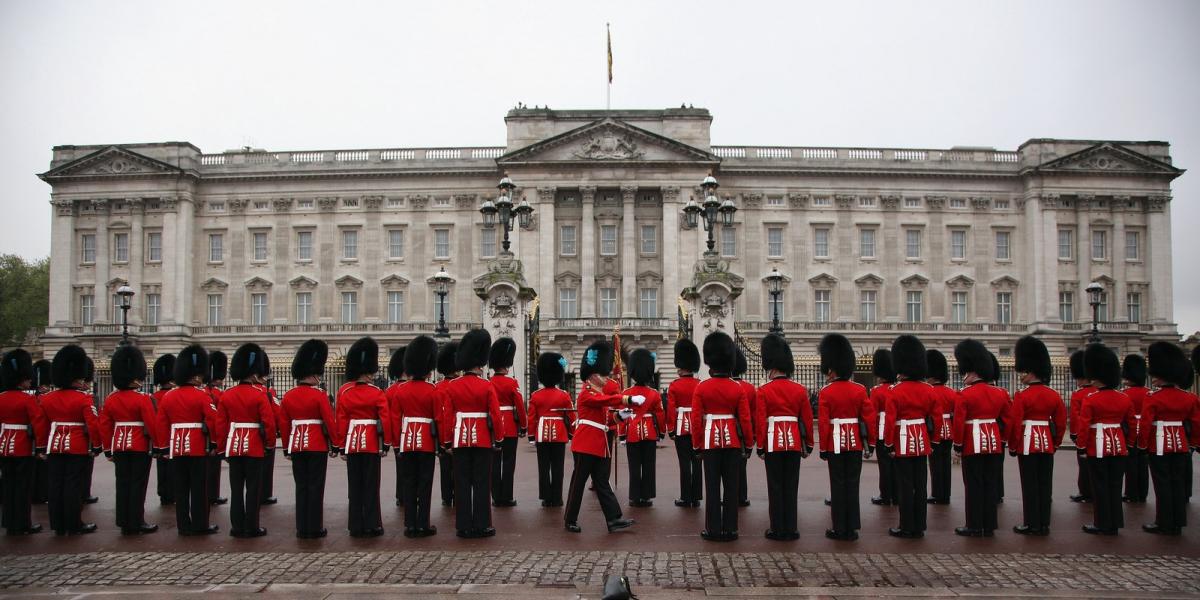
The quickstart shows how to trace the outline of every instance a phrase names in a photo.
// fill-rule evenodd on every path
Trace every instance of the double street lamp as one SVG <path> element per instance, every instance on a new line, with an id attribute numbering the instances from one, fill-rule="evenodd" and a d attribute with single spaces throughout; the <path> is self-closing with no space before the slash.
<path id="1" fill-rule="evenodd" d="M 701 183 L 702 193 L 704 198 L 702 203 L 697 203 L 694 198 L 689 200 L 684 208 L 685 222 L 690 229 L 695 227 L 703 217 L 703 226 L 707 234 L 707 253 L 715 253 L 715 247 L 714 230 L 719 218 L 721 225 L 728 226 L 733 225 L 734 213 L 738 210 L 731 199 L 721 201 L 716 194 L 719 183 L 710 173 Z"/>
<path id="2" fill-rule="evenodd" d="M 513 229 L 514 219 L 521 228 L 529 228 L 531 224 L 531 219 L 534 209 L 525 198 L 515 205 L 512 196 L 516 186 L 505 173 L 497 187 L 501 191 L 495 201 L 486 198 L 479 210 L 483 217 L 483 226 L 488 229 L 492 229 L 499 222 L 503 228 L 503 236 L 502 247 L 504 252 L 508 254 L 510 247 L 510 233 Z"/>
<path id="3" fill-rule="evenodd" d="M 446 272 L 443 266 L 431 279 L 434 286 L 434 290 L 438 297 L 438 323 L 435 329 L 435 337 L 442 339 L 449 339 L 449 331 L 446 320 L 447 298 L 450 284 L 454 282 L 453 278 Z"/>
<path id="4" fill-rule="evenodd" d="M 772 321 L 769 330 L 770 333 L 782 333 L 783 329 L 781 325 L 780 316 L 780 297 L 783 291 L 784 276 L 773 266 L 771 273 L 765 279 L 768 291 L 771 297 L 771 313 Z"/>
<path id="5" fill-rule="evenodd" d="M 1092 308 L 1092 327 L 1088 339 L 1088 343 L 1101 343 L 1101 339 L 1098 328 L 1099 320 L 1099 308 L 1102 303 L 1104 292 L 1104 286 L 1098 282 L 1092 282 L 1084 289 L 1088 294 L 1090 304 Z"/>
<path id="6" fill-rule="evenodd" d="M 122 336 L 119 345 L 124 346 L 130 345 L 128 330 L 128 313 L 132 306 L 131 303 L 132 298 L 135 294 L 134 290 L 128 285 L 122 285 L 115 291 L 120 299 L 120 303 L 119 307 L 122 312 Z"/>

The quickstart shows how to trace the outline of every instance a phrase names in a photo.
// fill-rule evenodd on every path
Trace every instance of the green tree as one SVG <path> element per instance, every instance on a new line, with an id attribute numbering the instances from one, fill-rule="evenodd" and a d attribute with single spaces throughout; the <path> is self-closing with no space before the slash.
<path id="1" fill-rule="evenodd" d="M 26 336 L 32 328 L 46 326 L 48 319 L 49 281 L 49 260 L 44 258 L 29 262 L 17 255 L 0 255 L 0 347 L 13 347 L 23 343 Z"/>

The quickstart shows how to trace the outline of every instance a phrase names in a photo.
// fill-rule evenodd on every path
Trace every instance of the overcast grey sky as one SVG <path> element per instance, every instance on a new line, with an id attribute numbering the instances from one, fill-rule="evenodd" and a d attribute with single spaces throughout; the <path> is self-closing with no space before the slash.
<path id="1" fill-rule="evenodd" d="M 928 148 L 974 145 L 1011 149 L 1034 137 L 1170 141 L 1175 165 L 1192 171 L 1174 182 L 1175 316 L 1184 334 L 1200 330 L 1200 285 L 1191 236 L 1200 232 L 1200 117 L 1200 1 L 796 2 L 227 2 L 7 0 L 0 4 L 0 250 L 37 258 L 49 254 L 49 187 L 34 176 L 47 169 L 53 145 L 187 140 L 209 153 L 249 144 L 275 150 L 504 144 L 503 114 L 518 101 L 564 109 L 603 107 L 605 89 L 604 22 L 612 22 L 615 63 L 613 108 L 666 108 L 686 102 L 712 110 L 715 144 L 898 146 Z"/>

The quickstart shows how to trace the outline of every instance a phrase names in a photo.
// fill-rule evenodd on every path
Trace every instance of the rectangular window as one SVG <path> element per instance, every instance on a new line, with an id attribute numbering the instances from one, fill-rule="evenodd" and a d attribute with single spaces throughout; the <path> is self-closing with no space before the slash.
<path id="1" fill-rule="evenodd" d="M 1061 260 L 1069 260 L 1073 259 L 1074 251 L 1073 231 L 1069 229 L 1058 229 L 1058 258 Z"/>
<path id="2" fill-rule="evenodd" d="M 1141 293 L 1128 293 L 1127 298 L 1128 320 L 1132 323 L 1140 323 L 1142 319 L 1141 304 Z"/>
<path id="3" fill-rule="evenodd" d="M 996 323 L 1007 324 L 1012 322 L 1012 292 L 998 292 L 996 296 Z"/>
<path id="4" fill-rule="evenodd" d="M 906 321 L 914 323 L 921 322 L 923 317 L 922 302 L 922 291 L 908 291 L 906 294 Z"/>
<path id="5" fill-rule="evenodd" d="M 209 234 L 209 262 L 222 262 L 223 258 L 223 234 Z"/>
<path id="6" fill-rule="evenodd" d="M 297 259 L 301 261 L 311 261 L 313 256 L 313 231 L 300 231 L 297 235 Z"/>
<path id="7" fill-rule="evenodd" d="M 496 256 L 497 250 L 497 228 L 485 228 L 480 230 L 481 235 L 480 240 L 480 255 L 483 257 L 492 257 Z"/>
<path id="8" fill-rule="evenodd" d="M 1094 230 L 1092 233 L 1092 260 L 1107 260 L 1108 256 L 1107 251 L 1107 231 L 1103 230 Z"/>
<path id="9" fill-rule="evenodd" d="M 830 320 L 831 314 L 831 290 L 815 290 L 814 294 L 815 308 L 815 313 L 814 317 L 817 322 L 826 322 Z"/>
<path id="10" fill-rule="evenodd" d="M 146 241 L 147 247 L 147 262 L 161 262 L 162 258 L 162 234 L 159 232 L 148 232 Z"/>
<path id="11" fill-rule="evenodd" d="M 906 258 L 911 259 L 919 259 L 921 256 L 921 231 L 916 229 L 905 230 L 906 250 Z"/>
<path id="12" fill-rule="evenodd" d="M 814 255 L 819 258 L 829 258 L 829 236 L 830 230 L 826 228 L 819 228 L 814 230 Z"/>
<path id="13" fill-rule="evenodd" d="M 94 312 L 95 308 L 94 303 L 94 295 L 88 294 L 80 295 L 80 325 L 91 325 L 94 321 Z"/>
<path id="14" fill-rule="evenodd" d="M 652 225 L 643 225 L 641 228 L 641 253 L 650 255 L 657 254 L 657 228 Z"/>
<path id="15" fill-rule="evenodd" d="M 344 323 L 356 323 L 358 319 L 357 310 L 357 292 L 341 292 L 341 321 Z"/>
<path id="16" fill-rule="evenodd" d="M 823 197 L 820 196 L 812 198 L 812 206 L 832 206 L 832 198 L 825 196 Z"/>
<path id="17" fill-rule="evenodd" d="M 146 295 L 145 306 L 146 307 L 145 320 L 145 325 L 158 325 L 160 321 L 161 309 L 161 295 L 157 293 L 150 293 Z"/>
<path id="18" fill-rule="evenodd" d="M 577 252 L 577 228 L 573 225 L 565 225 L 560 227 L 560 255 L 565 256 L 575 256 Z"/>
<path id="19" fill-rule="evenodd" d="M 1074 297 L 1073 292 L 1059 292 L 1059 318 L 1063 323 L 1075 322 Z"/>
<path id="20" fill-rule="evenodd" d="M 116 233 L 113 238 L 114 242 L 114 252 L 113 261 L 119 263 L 124 263 L 129 261 L 129 234 L 125 233 Z"/>
<path id="21" fill-rule="evenodd" d="M 356 260 L 358 257 L 358 230 L 342 230 L 342 239 L 343 253 L 342 258 L 345 260 Z"/>
<path id="22" fill-rule="evenodd" d="M 996 246 L 995 253 L 997 260 L 1011 260 L 1011 232 L 1007 231 L 997 231 L 995 235 L 995 242 Z"/>
<path id="23" fill-rule="evenodd" d="M 434 259 L 450 259 L 450 229 L 434 229 Z"/>
<path id="24" fill-rule="evenodd" d="M 951 258 L 955 260 L 965 260 L 966 256 L 966 231 L 961 229 L 951 230 Z"/>
<path id="25" fill-rule="evenodd" d="M 1140 260 L 1140 232 L 1136 231 L 1127 231 L 1125 235 L 1125 259 L 1135 261 Z"/>
<path id="26" fill-rule="evenodd" d="M 558 318 L 573 319 L 578 318 L 577 290 L 574 288 L 559 288 Z"/>
<path id="27" fill-rule="evenodd" d="M 618 309 L 618 303 L 617 288 L 609 287 L 605 287 L 600 289 L 600 318 L 616 318 L 619 316 Z"/>
<path id="28" fill-rule="evenodd" d="M 876 254 L 875 242 L 876 236 L 876 229 L 860 229 L 860 258 L 875 258 Z"/>
<path id="29" fill-rule="evenodd" d="M 207 324 L 211 326 L 222 325 L 223 296 L 219 294 L 209 294 L 207 297 Z"/>
<path id="30" fill-rule="evenodd" d="M 784 307 L 784 294 L 781 290 L 780 294 L 768 294 L 768 318 L 773 320 L 777 319 L 781 321 L 785 318 Z"/>
<path id="31" fill-rule="evenodd" d="M 600 254 L 604 256 L 617 255 L 617 225 L 601 225 L 600 232 Z"/>
<path id="32" fill-rule="evenodd" d="M 267 307 L 267 293 L 253 293 L 251 296 L 251 323 L 254 325 L 266 325 L 268 320 Z"/>
<path id="33" fill-rule="evenodd" d="M 658 306 L 658 288 L 640 288 L 639 318 L 655 318 L 660 316 Z"/>
<path id="34" fill-rule="evenodd" d="M 876 204 L 876 198 L 873 196 L 860 196 L 858 203 L 860 207 L 874 207 Z"/>
<path id="35" fill-rule="evenodd" d="M 784 206 L 784 200 L 783 196 L 768 196 L 766 201 L 767 206 Z"/>
<path id="36" fill-rule="evenodd" d="M 303 199 L 297 200 L 297 208 L 302 209 L 310 209 L 314 207 L 314 200 L 310 198 L 308 199 Z"/>
<path id="37" fill-rule="evenodd" d="M 874 322 L 877 318 L 877 291 L 871 290 L 864 290 L 860 292 L 860 320 L 864 322 Z"/>
<path id="38" fill-rule="evenodd" d="M 387 293 L 388 323 L 401 323 L 403 318 L 404 300 L 404 295 L 402 291 L 390 291 Z"/>
<path id="39" fill-rule="evenodd" d="M 95 263 L 96 257 L 96 236 L 93 234 L 85 234 L 81 236 L 81 254 L 80 259 L 82 263 L 87 264 Z"/>
<path id="40" fill-rule="evenodd" d="M 921 205 L 921 198 L 917 197 L 907 197 L 904 199 L 905 207 L 910 208 L 919 208 Z"/>
<path id="41" fill-rule="evenodd" d="M 393 229 L 388 231 L 389 258 L 394 259 L 402 258 L 404 254 L 404 232 L 400 229 Z"/>
<path id="42" fill-rule="evenodd" d="M 995 209 L 1007 209 L 1011 206 L 1009 200 L 1005 199 L 997 199 L 993 201 L 993 205 Z"/>
<path id="43" fill-rule="evenodd" d="M 967 320 L 967 292 L 959 291 L 952 292 L 951 315 L 951 319 L 953 323 L 965 323 Z"/>
<path id="44" fill-rule="evenodd" d="M 1109 313 L 1108 310 L 1108 292 L 1101 292 L 1099 297 L 1098 316 L 1098 320 L 1102 322 L 1107 322 Z"/>
<path id="45" fill-rule="evenodd" d="M 769 227 L 767 230 L 767 256 L 773 258 L 782 258 L 783 254 L 783 228 L 779 227 Z"/>
<path id="46" fill-rule="evenodd" d="M 721 232 L 720 247 L 722 256 L 727 257 L 732 257 L 736 255 L 736 240 L 735 229 L 732 227 L 722 227 Z"/>
<path id="47" fill-rule="evenodd" d="M 256 261 L 267 261 L 268 239 L 267 232 L 253 232 L 253 259 Z"/>
<path id="48" fill-rule="evenodd" d="M 110 322 L 118 324 L 122 322 L 122 310 L 120 309 L 121 301 L 120 296 L 114 293 L 110 298 L 110 303 L 111 311 Z"/>
<path id="49" fill-rule="evenodd" d="M 959 197 L 955 198 L 951 198 L 948 205 L 952 208 L 966 208 L 967 205 L 966 198 Z"/>
<path id="50" fill-rule="evenodd" d="M 311 323 L 313 314 L 313 297 L 311 292 L 300 292 L 296 294 L 296 320 L 298 324 L 307 324 Z"/>

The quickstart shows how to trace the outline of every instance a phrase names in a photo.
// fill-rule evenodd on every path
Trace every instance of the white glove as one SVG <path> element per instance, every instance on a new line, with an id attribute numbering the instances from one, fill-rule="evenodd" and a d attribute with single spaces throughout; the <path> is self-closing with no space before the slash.
<path id="1" fill-rule="evenodd" d="M 633 414 L 632 409 L 626 408 L 617 411 L 617 418 L 622 421 L 632 418 Z"/>
<path id="2" fill-rule="evenodd" d="M 630 398 L 631 404 L 635 406 L 640 406 L 644 404 L 646 400 L 645 396 L 639 395 L 635 395 Z"/>

